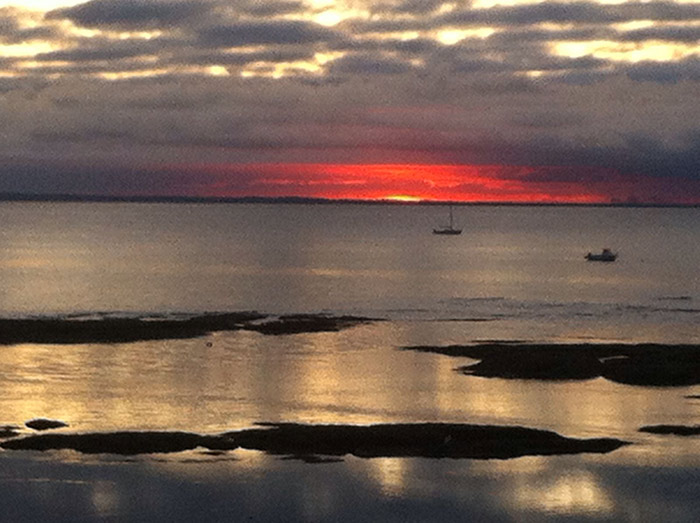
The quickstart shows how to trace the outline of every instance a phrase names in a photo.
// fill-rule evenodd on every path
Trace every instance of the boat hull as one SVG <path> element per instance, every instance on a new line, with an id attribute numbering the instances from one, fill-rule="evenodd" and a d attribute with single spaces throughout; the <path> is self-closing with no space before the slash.
<path id="1" fill-rule="evenodd" d="M 610 255 L 594 254 L 588 253 L 585 257 L 587 261 L 610 262 L 614 262 L 618 256 L 614 255 Z"/>

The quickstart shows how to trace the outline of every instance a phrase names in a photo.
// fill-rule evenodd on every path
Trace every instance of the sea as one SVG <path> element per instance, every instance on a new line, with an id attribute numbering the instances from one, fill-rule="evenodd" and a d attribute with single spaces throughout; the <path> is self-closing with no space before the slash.
<path id="1" fill-rule="evenodd" d="M 549 430 L 574 438 L 613 437 L 633 443 L 611 453 L 493 459 L 365 458 L 346 456 L 342 462 L 307 463 L 240 449 L 223 454 L 198 451 L 137 456 L 0 450 L 0 521 L 700 521 L 700 438 L 640 433 L 640 426 L 659 424 L 696 425 L 700 416 L 700 386 L 644 387 L 605 380 L 541 381 L 467 376 L 455 369 L 475 360 L 407 350 L 411 346 L 465 345 L 498 341 L 555 344 L 635 343 L 700 344 L 700 208 L 658 207 L 455 205 L 452 211 L 462 235 L 433 235 L 432 230 L 448 220 L 448 208 L 440 205 L 374 204 L 0 202 L 0 318 L 105 319 L 124 317 L 154 319 L 250 310 L 273 316 L 300 313 L 361 316 L 377 320 L 338 331 L 271 336 L 251 331 L 220 331 L 199 338 L 96 344 L 17 344 L 0 346 L 0 426 L 20 426 L 32 418 L 58 419 L 70 425 L 60 432 L 175 430 L 212 434 L 273 422 L 351 424 L 440 422 L 520 426 Z M 607 247 L 619 255 L 614 263 L 589 262 L 584 257 Z"/>

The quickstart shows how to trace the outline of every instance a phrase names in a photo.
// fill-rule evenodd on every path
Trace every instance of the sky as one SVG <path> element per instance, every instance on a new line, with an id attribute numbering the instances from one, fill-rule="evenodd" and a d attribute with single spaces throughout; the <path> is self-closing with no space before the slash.
<path id="1" fill-rule="evenodd" d="M 90 0 L 0 0 L 0 193 L 65 194 L 132 196 L 280 196 L 445 201 L 700 204 L 700 0 L 629 1 L 435 0 Z"/>

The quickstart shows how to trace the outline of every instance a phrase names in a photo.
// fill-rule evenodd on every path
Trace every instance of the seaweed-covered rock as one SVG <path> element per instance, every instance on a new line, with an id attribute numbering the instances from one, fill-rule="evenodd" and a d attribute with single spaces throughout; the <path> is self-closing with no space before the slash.
<path id="1" fill-rule="evenodd" d="M 600 453 L 611 452 L 627 442 L 609 438 L 581 439 L 568 438 L 550 431 L 519 427 L 437 423 L 357 425 L 309 425 L 289 423 L 275 424 L 264 424 L 259 428 L 247 429 L 226 434 L 242 448 L 263 451 L 271 454 L 294 456 L 342 456 L 348 454 L 366 458 L 377 457 L 402 457 L 504 459 L 528 455 L 547 455 L 591 452 Z"/>
<path id="2" fill-rule="evenodd" d="M 668 435 L 687 436 L 700 435 L 700 425 L 691 426 L 675 425 L 656 425 L 652 426 L 645 426 L 639 429 L 640 432 L 643 432 L 657 434 Z"/>
<path id="3" fill-rule="evenodd" d="M 2 425 L 0 428 L 0 439 L 4 439 L 14 437 L 19 434 L 19 427 L 12 425 Z"/>
<path id="4" fill-rule="evenodd" d="M 41 431 L 58 428 L 68 427 L 68 424 L 62 421 L 43 418 L 36 418 L 25 422 L 25 426 L 34 430 Z"/>
<path id="5" fill-rule="evenodd" d="M 603 361 L 603 368 L 602 375 L 608 380 L 624 384 L 650 386 L 684 386 L 700 384 L 700 353 L 690 354 L 684 351 L 676 351 L 670 350 L 633 354 L 627 356 Z"/>
<path id="6" fill-rule="evenodd" d="M 459 368 L 463 373 L 477 376 L 516 379 L 555 380 L 581 380 L 590 379 L 600 376 L 602 368 L 601 361 L 589 352 L 575 350 L 549 349 L 543 348 L 530 350 L 515 349 L 510 352 L 501 351 L 486 355 L 479 363 Z"/>
<path id="7" fill-rule="evenodd" d="M 180 318 L 164 317 L 142 318 L 120 317 L 109 317 L 84 319 L 66 318 L 0 318 L 0 345 L 25 343 L 69 344 L 86 343 L 122 343 L 140 341 L 166 339 L 183 339 L 200 337 L 216 331 L 240 330 L 244 324 L 266 317 L 256 312 L 243 311 L 226 313 L 208 313 Z"/>
<path id="8" fill-rule="evenodd" d="M 378 320 L 370 318 L 354 316 L 335 316 L 323 314 L 292 314 L 290 315 L 284 315 L 274 320 L 270 320 L 258 323 L 250 323 L 245 326 L 245 329 L 254 331 L 268 335 L 279 335 L 320 332 L 336 332 L 354 326 Z"/>
<path id="9" fill-rule="evenodd" d="M 0 318 L 0 345 L 24 343 L 67 344 L 90 343 L 123 343 L 152 340 L 197 338 L 219 331 L 253 330 L 265 334 L 274 335 L 310 332 L 333 332 L 364 323 L 378 320 L 353 316 L 335 316 L 324 314 L 301 314 L 285 315 L 270 320 L 267 315 L 255 312 L 243 311 L 239 312 L 206 313 L 198 315 L 191 315 L 138 318 L 125 317 L 79 318 Z"/>
<path id="10" fill-rule="evenodd" d="M 236 448 L 236 444 L 229 438 L 224 436 L 208 436 L 185 432 L 150 431 L 152 432 L 125 431 L 121 432 L 74 434 L 46 434 L 30 436 L 11 440 L 1 443 L 0 447 L 15 450 L 33 450 L 70 449 L 89 454 L 106 453 L 129 455 L 149 453 L 166 453 L 177 452 L 202 447 L 212 450 L 230 450 Z"/>
<path id="11" fill-rule="evenodd" d="M 478 363 L 460 367 L 459 371 L 469 375 L 515 379 L 559 380 L 586 379 L 602 376 L 610 381 L 639 386 L 684 386 L 700 384 L 700 345 L 628 344 L 613 343 L 589 344 L 537 344 L 496 342 L 438 347 L 425 346 L 407 347 L 403 349 L 477 359 Z"/>

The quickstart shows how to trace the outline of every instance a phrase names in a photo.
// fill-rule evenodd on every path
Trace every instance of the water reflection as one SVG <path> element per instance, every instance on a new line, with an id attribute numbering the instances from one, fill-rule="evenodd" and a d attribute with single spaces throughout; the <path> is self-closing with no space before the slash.
<path id="1" fill-rule="evenodd" d="M 112 517 L 118 513 L 120 505 L 119 493 L 117 485 L 113 482 L 107 481 L 96 481 L 92 486 L 92 493 L 91 497 L 93 506 L 97 516 L 101 518 Z"/>
<path id="2" fill-rule="evenodd" d="M 358 327 L 344 332 L 271 337 L 249 332 L 221 333 L 207 338 L 107 345 L 20 345 L 3 347 L 3 372 L 0 376 L 0 423 L 20 424 L 33 417 L 57 418 L 70 424 L 70 430 L 162 429 L 214 432 L 250 426 L 258 421 L 290 421 L 314 423 L 361 423 L 430 421 L 519 425 L 548 429 L 573 437 L 614 437 L 639 443 L 611 454 L 606 460 L 661 464 L 681 461 L 699 463 L 700 457 L 690 441 L 636 432 L 641 426 L 665 423 L 685 424 L 698 413 L 698 402 L 683 397 L 694 392 L 692 388 L 650 388 L 626 386 L 600 379 L 570 382 L 547 382 L 489 379 L 461 375 L 453 370 L 462 361 L 442 356 L 395 349 L 407 340 L 416 340 L 414 326 L 386 323 Z"/>
<path id="3" fill-rule="evenodd" d="M 410 467 L 412 460 L 393 458 L 378 458 L 370 460 L 370 476 L 374 482 L 378 484 L 383 495 L 390 496 L 399 497 L 403 495 L 405 490 L 408 476 L 411 474 Z"/>
<path id="4" fill-rule="evenodd" d="M 590 472 L 578 470 L 568 472 L 557 478 L 545 477 L 543 482 L 531 481 L 520 485 L 513 491 L 513 500 L 521 509 L 536 510 L 552 515 L 610 517 L 614 512 L 615 504 L 598 482 L 597 478 Z"/>

